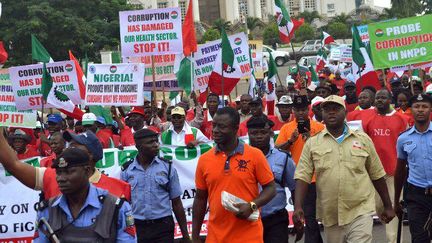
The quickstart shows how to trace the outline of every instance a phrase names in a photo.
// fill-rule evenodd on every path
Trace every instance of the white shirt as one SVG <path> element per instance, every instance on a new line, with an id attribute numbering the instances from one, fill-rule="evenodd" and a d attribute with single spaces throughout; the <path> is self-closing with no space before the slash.
<path id="1" fill-rule="evenodd" d="M 185 138 L 186 134 L 193 134 L 191 126 L 189 125 L 185 122 L 183 127 L 181 131 L 178 133 L 174 130 L 174 126 L 171 124 L 167 131 L 169 130 L 173 131 L 171 133 L 171 140 L 172 144 L 170 145 L 182 146 L 186 146 L 185 142 Z M 196 138 L 197 139 L 194 139 L 200 143 L 205 143 L 211 141 L 200 131 L 202 130 L 197 129 Z"/>

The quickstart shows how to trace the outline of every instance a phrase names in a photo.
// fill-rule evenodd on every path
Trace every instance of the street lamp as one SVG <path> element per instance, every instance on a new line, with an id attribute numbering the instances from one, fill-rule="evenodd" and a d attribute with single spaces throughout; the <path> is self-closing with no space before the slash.
<path id="1" fill-rule="evenodd" d="M 240 7 L 244 23 L 245 25 L 246 33 L 249 37 L 249 30 L 247 24 L 247 19 L 246 6 L 244 2 L 241 2 Z"/>

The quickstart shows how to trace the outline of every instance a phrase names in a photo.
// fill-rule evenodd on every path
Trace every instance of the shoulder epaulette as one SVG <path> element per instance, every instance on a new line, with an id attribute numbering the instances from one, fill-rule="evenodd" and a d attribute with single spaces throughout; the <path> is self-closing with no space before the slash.
<path id="1" fill-rule="evenodd" d="M 412 127 L 407 128 L 405 131 L 404 131 L 399 134 L 399 136 L 403 134 L 412 129 Z"/>
<path id="2" fill-rule="evenodd" d="M 278 148 L 277 149 L 277 150 L 288 155 L 290 157 L 292 157 L 290 152 L 286 150 L 282 150 Z"/>
<path id="3" fill-rule="evenodd" d="M 133 164 L 134 158 L 130 158 L 129 161 L 128 161 L 121 166 L 121 170 L 124 171 L 129 167 L 132 162 Z"/>
<path id="4" fill-rule="evenodd" d="M 173 161 L 162 157 L 158 157 L 159 159 L 167 163 L 171 164 L 172 162 Z"/>

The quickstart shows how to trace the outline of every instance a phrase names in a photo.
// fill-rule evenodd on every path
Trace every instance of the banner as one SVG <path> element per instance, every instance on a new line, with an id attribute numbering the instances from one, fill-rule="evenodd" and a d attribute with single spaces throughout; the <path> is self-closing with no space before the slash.
<path id="1" fill-rule="evenodd" d="M 175 80 L 176 78 L 174 71 L 174 66 L 176 55 L 174 54 L 166 54 L 164 55 L 154 55 L 155 76 L 155 80 L 160 81 Z M 145 67 L 145 71 L 144 82 L 153 82 L 152 63 L 152 56 L 144 56 L 142 57 L 123 57 L 123 63 L 144 63 Z"/>
<path id="2" fill-rule="evenodd" d="M 0 69 L 0 123 L 3 126 L 20 127 L 31 128 L 35 128 L 36 124 L 36 117 L 37 115 L 36 110 L 24 110 L 20 111 L 16 109 L 15 98 L 13 92 L 8 69 Z"/>
<path id="3" fill-rule="evenodd" d="M 375 69 L 381 69 L 412 64 L 420 63 L 428 60 L 432 60 L 432 15 L 424 15 L 422 16 L 414 17 L 391 21 L 374 23 L 368 25 L 368 31 L 370 39 L 370 44 L 373 62 Z"/>
<path id="4" fill-rule="evenodd" d="M 263 79 L 264 75 L 262 63 L 263 55 L 263 41 L 261 40 L 249 40 L 249 47 L 251 50 L 253 67 L 255 76 L 258 79 Z"/>
<path id="5" fill-rule="evenodd" d="M 86 105 L 121 106 L 128 106 L 143 105 L 143 86 L 144 64 L 91 64 L 88 68 L 86 91 L 86 96 L 85 101 Z"/>
<path id="6" fill-rule="evenodd" d="M 340 47 L 340 62 L 347 62 L 351 63 L 352 61 L 352 48 L 348 46 L 344 46 Z"/>
<path id="7" fill-rule="evenodd" d="M 162 8 L 158 9 L 152 9 L 129 11 L 119 11 L 120 23 L 121 52 L 123 57 L 139 57 L 151 55 L 155 55 L 179 53 L 183 53 L 182 33 L 181 12 L 180 8 Z"/>
<path id="8" fill-rule="evenodd" d="M 369 44 L 370 39 L 369 36 L 368 29 L 368 25 L 360 25 L 362 26 L 357 26 L 358 31 L 362 41 L 365 45 L 366 46 L 370 45 Z"/>
<path id="9" fill-rule="evenodd" d="M 33 236 L 34 224 L 36 217 L 36 212 L 33 205 L 39 200 L 38 192 L 26 187 L 4 171 L 0 163 L 0 195 L 14 195 L 14 197 L 3 197 L 0 206 L 0 242 L 12 242 L 17 243 L 22 239 L 26 239 L 28 243 Z M 189 233 L 191 234 L 192 216 L 192 207 L 194 198 L 196 193 L 194 180 L 197 163 L 200 156 L 212 148 L 213 142 L 205 144 L 201 144 L 192 149 L 182 146 L 169 146 L 163 145 L 160 149 L 160 156 L 173 161 L 173 165 L 176 169 L 178 173 L 181 188 L 183 192 L 181 198 L 186 215 Z M 134 146 L 129 146 L 122 150 L 114 149 L 104 149 L 104 158 L 95 165 L 103 173 L 111 177 L 120 178 L 121 170 L 121 166 L 128 161 L 136 156 L 137 152 Z M 286 188 L 287 196 L 287 209 L 291 217 L 294 208 L 290 192 Z M 207 212 L 201 231 L 202 236 L 207 234 L 208 214 Z M 39 166 L 39 157 L 27 160 L 26 162 L 35 166 Z M 176 222 L 174 234 L 176 239 L 182 237 L 180 229 Z M 292 227 L 292 220 L 290 220 L 290 227 Z"/>
<path id="10" fill-rule="evenodd" d="M 424 62 L 420 63 L 409 65 L 393 67 L 390 69 L 392 73 L 393 72 L 401 72 L 409 70 L 411 67 L 411 70 L 420 69 L 424 69 L 430 67 L 432 67 L 432 62 Z"/>
<path id="11" fill-rule="evenodd" d="M 182 88 L 178 86 L 178 81 L 176 80 L 169 80 L 165 81 L 155 81 L 156 91 L 182 91 Z M 153 83 L 151 82 L 147 82 L 145 83 L 144 84 L 144 91 L 152 91 L 153 89 Z"/>
<path id="12" fill-rule="evenodd" d="M 28 188 L 4 170 L 4 168 L 0 163 L 0 195 L 2 195 L 0 202 L 0 242 L 15 243 L 31 243 L 34 235 L 36 218 L 35 204 L 39 201 L 39 192 Z M 39 162 L 40 157 L 35 157 L 24 161 L 38 168 Z"/>
<path id="13" fill-rule="evenodd" d="M 214 63 L 221 47 L 221 39 L 199 45 L 197 51 L 194 56 L 194 70 L 195 72 L 194 89 L 202 91 L 206 89 L 208 85 L 208 81 L 209 77 L 213 70 Z M 232 49 L 233 48 L 235 60 L 239 65 L 244 78 L 249 78 L 251 71 L 249 57 L 249 48 L 248 41 L 247 37 L 245 33 L 241 32 L 230 36 L 228 36 Z"/>
<path id="14" fill-rule="evenodd" d="M 14 94 L 17 110 L 40 109 L 42 104 L 42 95 L 41 86 L 42 80 L 43 64 L 32 64 L 34 65 L 18 66 L 9 68 L 10 77 Z M 66 94 L 71 101 L 75 104 L 81 104 L 82 101 L 80 97 L 77 75 L 74 62 L 72 61 L 62 61 L 60 62 L 47 63 L 46 66 L 48 71 L 51 75 L 53 82 L 57 84 L 58 90 Z M 44 108 L 55 108 L 50 104 L 44 104 Z"/>

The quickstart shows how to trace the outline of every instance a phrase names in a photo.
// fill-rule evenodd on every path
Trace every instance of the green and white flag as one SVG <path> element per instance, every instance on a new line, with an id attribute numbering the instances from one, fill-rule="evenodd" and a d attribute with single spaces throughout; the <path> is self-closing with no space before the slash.
<path id="1" fill-rule="evenodd" d="M 174 71 L 176 75 L 178 82 L 178 86 L 182 88 L 186 93 L 187 96 L 189 96 L 191 92 L 192 88 L 192 82 L 193 84 L 192 77 L 192 64 L 191 57 L 186 57 L 182 54 L 177 54 L 174 67 Z"/>
<path id="2" fill-rule="evenodd" d="M 42 83 L 41 87 L 44 100 L 48 103 L 52 105 L 60 110 L 63 110 L 70 113 L 74 113 L 77 112 L 82 111 L 77 108 L 69 98 L 67 95 L 58 90 L 58 86 L 54 83 L 53 84 L 52 78 L 46 67 L 46 65 L 44 62 L 43 67 Z M 79 110 L 80 111 L 75 111 L 75 109 Z"/>
<path id="3" fill-rule="evenodd" d="M 54 62 L 50 55 L 44 47 L 39 41 L 36 37 L 36 36 L 32 34 L 31 36 L 32 48 L 32 59 L 37 61 L 39 62 L 48 63 Z"/>
<path id="4" fill-rule="evenodd" d="M 276 64 L 272 56 L 271 52 L 269 52 L 269 62 L 268 66 L 269 66 L 268 70 L 267 89 L 267 93 L 266 100 L 268 101 L 272 101 L 276 100 L 275 88 L 276 86 L 277 69 Z"/>

